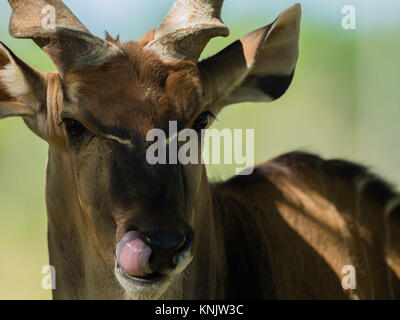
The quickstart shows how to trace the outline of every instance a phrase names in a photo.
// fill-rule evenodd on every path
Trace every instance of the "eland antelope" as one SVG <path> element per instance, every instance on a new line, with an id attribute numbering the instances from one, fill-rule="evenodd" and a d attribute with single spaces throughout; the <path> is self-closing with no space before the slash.
<path id="1" fill-rule="evenodd" d="M 287 9 L 271 24 L 249 33 L 212 57 L 199 61 L 200 55 L 211 38 L 228 35 L 229 30 L 220 19 L 223 0 L 177 0 L 160 27 L 150 31 L 140 41 L 123 43 L 107 34 L 105 41 L 93 35 L 60 0 L 8 0 L 13 10 L 9 31 L 15 38 L 30 38 L 49 55 L 59 72 L 43 73 L 22 62 L 5 44 L 0 44 L 0 118 L 20 116 L 30 129 L 49 144 L 46 183 L 46 195 L 50 264 L 56 269 L 57 285 L 53 293 L 54 299 L 228 299 L 337 298 L 341 299 L 400 298 L 400 199 L 391 186 L 360 165 L 340 160 L 325 160 L 315 155 L 297 152 L 283 155 L 256 167 L 251 175 L 238 175 L 225 182 L 210 184 L 203 164 L 150 165 L 146 160 L 146 133 L 153 128 L 166 128 L 171 120 L 177 121 L 180 128 L 205 129 L 213 123 L 213 117 L 225 106 L 246 101 L 267 102 L 281 97 L 288 88 L 294 75 L 298 54 L 301 7 L 297 4 Z M 343 286 L 343 267 L 351 265 L 356 271 L 356 289 Z M 44 6 L 53 7 L 56 18 L 54 28 L 45 28 L 42 23 Z"/>

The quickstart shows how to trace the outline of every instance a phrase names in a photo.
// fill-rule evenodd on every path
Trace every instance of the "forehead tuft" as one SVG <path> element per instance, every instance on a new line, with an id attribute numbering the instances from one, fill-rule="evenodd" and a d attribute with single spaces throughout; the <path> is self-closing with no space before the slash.
<path id="1" fill-rule="evenodd" d="M 150 50 L 144 50 L 142 46 L 134 41 L 118 45 L 123 53 L 110 58 L 107 62 L 99 66 L 89 66 L 70 71 L 65 77 L 63 82 L 64 88 L 64 104 L 69 106 L 82 116 L 86 113 L 109 126 L 115 126 L 123 129 L 142 128 L 138 130 L 149 130 L 160 125 L 167 120 L 180 120 L 184 118 L 190 119 L 191 114 L 196 113 L 196 107 L 200 105 L 201 90 L 197 67 L 195 63 L 185 61 L 173 62 L 164 62 L 154 53 Z"/>

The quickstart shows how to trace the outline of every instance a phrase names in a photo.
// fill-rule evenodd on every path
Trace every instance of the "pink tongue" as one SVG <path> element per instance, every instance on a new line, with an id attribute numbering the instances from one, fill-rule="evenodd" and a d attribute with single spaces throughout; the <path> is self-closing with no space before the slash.
<path id="1" fill-rule="evenodd" d="M 142 277 L 152 273 L 149 267 L 149 258 L 151 254 L 151 249 L 143 241 L 138 238 L 131 240 L 122 248 L 118 260 L 119 265 L 123 268 L 125 272 L 129 274 L 129 275 Z"/>

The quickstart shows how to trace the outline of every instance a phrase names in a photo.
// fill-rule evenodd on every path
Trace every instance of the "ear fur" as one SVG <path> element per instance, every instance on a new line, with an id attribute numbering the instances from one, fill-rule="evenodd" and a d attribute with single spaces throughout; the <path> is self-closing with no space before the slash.
<path id="1" fill-rule="evenodd" d="M 46 88 L 44 76 L 38 71 L 29 66 L 13 54 L 12 51 L 0 42 L 0 119 L 3 118 L 13 116 L 33 116 L 43 108 L 45 100 L 45 88 Z"/>
<path id="2" fill-rule="evenodd" d="M 301 13 L 301 4 L 296 4 L 285 10 L 273 23 L 248 34 L 232 44 L 214 56 L 200 62 L 198 66 L 201 74 L 204 89 L 205 99 L 217 112 L 226 105 L 248 101 L 257 102 L 267 102 L 277 99 L 282 96 L 290 85 L 293 77 L 298 56 L 298 49 Z"/>

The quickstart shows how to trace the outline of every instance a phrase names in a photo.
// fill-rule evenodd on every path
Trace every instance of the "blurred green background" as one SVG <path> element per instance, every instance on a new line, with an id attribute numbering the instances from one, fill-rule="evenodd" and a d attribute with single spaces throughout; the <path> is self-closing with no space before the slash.
<path id="1" fill-rule="evenodd" d="M 242 104 L 228 107 L 219 115 L 214 127 L 221 128 L 255 128 L 255 161 L 260 162 L 293 150 L 303 150 L 317 153 L 325 157 L 338 157 L 363 163 L 396 185 L 400 184 L 400 146 L 399 142 L 400 128 L 397 124 L 400 118 L 399 62 L 400 50 L 400 0 L 362 0 L 357 1 L 319 0 L 289 1 L 281 0 L 225 0 L 223 20 L 231 29 L 230 38 L 213 40 L 207 48 L 204 56 L 214 53 L 244 34 L 274 20 L 281 11 L 295 2 L 303 4 L 303 14 L 299 61 L 293 84 L 285 96 L 276 102 L 265 104 Z M 48 146 L 28 130 L 20 119 L 8 119 L 0 121 L 0 299 L 49 299 L 52 295 L 41 287 L 41 268 L 48 263 L 44 190 L 44 172 Z M 93 33 L 102 37 L 106 29 L 113 35 L 120 34 L 123 41 L 138 39 L 148 30 L 159 25 L 174 0 L 129 1 L 125 0 L 94 0 L 86 1 L 70 0 L 65 2 Z M 0 3 L 0 40 L 5 43 L 21 58 L 43 71 L 53 71 L 54 67 L 48 58 L 29 40 L 15 40 L 8 36 L 8 20 L 11 12 L 6 0 Z M 343 5 L 354 5 L 356 12 L 356 30 L 344 30 L 341 25 Z M 210 178 L 220 180 L 234 174 L 234 166 L 209 165 L 208 170 Z"/>

